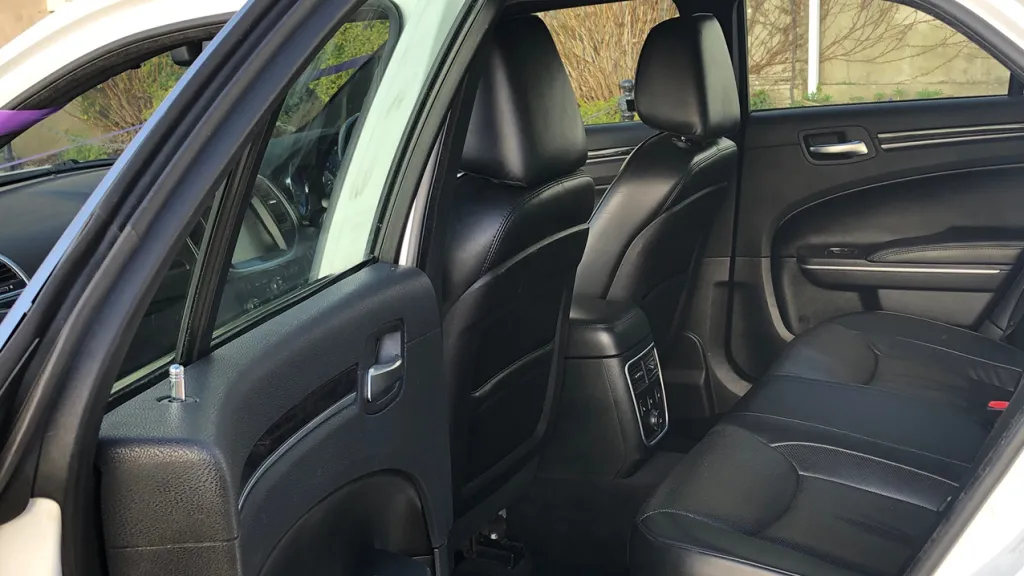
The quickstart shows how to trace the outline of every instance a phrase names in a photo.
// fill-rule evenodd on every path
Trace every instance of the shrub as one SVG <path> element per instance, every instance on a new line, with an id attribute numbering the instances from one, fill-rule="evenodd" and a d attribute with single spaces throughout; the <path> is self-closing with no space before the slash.
<path id="1" fill-rule="evenodd" d="M 759 88 L 752 92 L 750 98 L 750 110 L 759 110 L 775 108 L 776 106 L 774 99 L 769 91 L 763 88 Z"/>
<path id="2" fill-rule="evenodd" d="M 944 95 L 944 92 L 940 89 L 933 89 L 925 88 L 916 92 L 916 97 L 919 99 L 925 99 L 936 98 Z"/>
<path id="3" fill-rule="evenodd" d="M 68 109 L 69 113 L 91 126 L 106 134 L 144 123 L 164 99 L 184 73 L 186 68 L 176 66 L 168 54 L 163 54 L 117 76 L 81 95 Z M 112 136 L 110 147 L 123 149 L 134 136 L 134 131 Z"/>
<path id="4" fill-rule="evenodd" d="M 601 124 L 619 122 L 621 119 L 621 114 L 618 107 L 618 97 L 613 97 L 609 99 L 586 102 L 583 101 L 579 102 L 580 113 L 583 120 L 584 124 Z"/>
<path id="5" fill-rule="evenodd" d="M 832 103 L 834 100 L 833 96 L 827 93 L 822 92 L 819 87 L 819 90 L 805 94 L 803 98 L 804 101 L 814 105 L 827 104 Z"/>

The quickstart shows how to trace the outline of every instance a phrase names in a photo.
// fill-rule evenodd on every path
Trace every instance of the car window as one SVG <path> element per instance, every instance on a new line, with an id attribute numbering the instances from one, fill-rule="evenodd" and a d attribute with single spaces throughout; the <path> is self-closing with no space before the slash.
<path id="1" fill-rule="evenodd" d="M 331 202 L 338 201 L 334 195 L 339 175 L 349 158 L 362 126 L 362 114 L 371 101 L 370 95 L 384 70 L 387 58 L 384 51 L 392 29 L 387 19 L 345 24 L 306 69 L 289 91 L 275 120 L 274 133 L 268 144 L 252 193 L 251 202 L 242 224 L 217 317 L 217 330 L 221 331 L 268 305 L 308 285 L 317 278 L 313 269 L 320 237 Z"/>
<path id="2" fill-rule="evenodd" d="M 649 30 L 662 21 L 680 15 L 672 0 L 634 0 L 549 11 L 540 14 L 552 34 L 577 96 L 581 115 L 585 124 L 599 124 L 638 120 L 633 103 L 635 69 L 643 43 Z"/>
<path id="3" fill-rule="evenodd" d="M 82 162 L 106 159 L 117 159 L 137 132 L 186 71 L 187 67 L 177 65 L 167 51 L 109 79 L 79 96 L 63 107 L 39 111 L 25 111 L 27 122 L 42 117 L 0 150 L 0 173 L 47 166 L 65 162 Z"/>
<path id="4" fill-rule="evenodd" d="M 1008 94 L 1010 76 L 1007 69 L 968 39 L 942 22 L 916 9 L 884 0 L 748 0 L 746 6 L 750 110 L 796 107 L 998 95 Z"/>
<path id="5" fill-rule="evenodd" d="M 314 267 L 321 244 L 321 231 L 328 225 L 331 203 L 346 201 L 337 191 L 362 130 L 363 120 L 375 95 L 388 62 L 390 49 L 398 38 L 398 27 L 390 19 L 394 12 L 364 6 L 359 21 L 344 24 L 292 85 L 274 116 L 271 133 L 242 218 L 216 316 L 215 337 L 227 337 L 260 321 L 268 311 L 322 277 Z M 181 253 L 158 290 L 129 349 L 115 390 L 168 363 L 175 350 L 189 288 L 211 222 L 209 209 L 183 244 Z M 345 213 L 344 207 L 336 207 L 336 213 Z"/>

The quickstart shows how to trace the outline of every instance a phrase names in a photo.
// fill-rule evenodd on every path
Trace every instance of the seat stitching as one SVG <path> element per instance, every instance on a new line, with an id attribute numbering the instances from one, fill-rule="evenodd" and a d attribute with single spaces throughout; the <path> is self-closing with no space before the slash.
<path id="1" fill-rule="evenodd" d="M 989 360 L 968 354 L 933 344 L 899 336 L 888 336 L 903 341 L 922 345 L 940 350 L 975 360 L 980 362 L 985 363 L 1019 372 L 1024 372 L 1021 368 L 1000 363 Z"/>
<path id="2" fill-rule="evenodd" d="M 868 348 L 873 354 L 874 363 L 872 372 L 867 381 L 869 383 L 877 379 L 878 374 L 882 358 L 881 352 L 877 349 L 872 341 L 865 337 L 865 340 Z"/>
<path id="3" fill-rule="evenodd" d="M 830 430 L 842 434 L 863 439 L 872 442 L 893 447 L 927 456 L 969 468 L 969 464 L 937 455 L 925 452 L 908 447 L 867 437 L 854 433 L 842 430 L 819 424 L 778 416 L 753 412 L 736 412 L 731 415 L 745 415 L 775 419 L 799 423 L 814 427 Z"/>
<path id="4" fill-rule="evenodd" d="M 595 329 L 611 328 L 622 324 L 633 318 L 637 313 L 639 309 L 634 307 L 630 312 L 618 320 L 610 323 L 592 324 L 593 323 L 579 324 L 574 324 L 574 328 Z"/>
<path id="5" fill-rule="evenodd" d="M 782 376 L 807 382 L 841 388 L 856 387 L 877 395 L 899 396 L 920 402 L 924 401 L 929 402 L 918 395 L 891 389 L 877 387 L 865 384 L 853 383 L 814 377 L 814 378 L 787 372 L 779 372 L 774 374 L 776 376 Z M 955 404 L 948 402 L 936 402 L 932 400 L 932 403 L 944 405 Z"/>
<path id="6" fill-rule="evenodd" d="M 845 453 L 858 455 L 868 459 L 886 463 L 947 483 L 955 487 L 959 487 L 959 484 L 949 480 L 923 471 L 918 469 L 885 459 L 873 456 L 856 451 L 846 449 L 818 443 L 806 442 L 781 442 L 774 444 L 768 444 L 773 447 L 793 445 L 799 445 L 814 446 Z M 794 462 L 794 466 L 800 471 L 799 467 Z"/>
<path id="7" fill-rule="evenodd" d="M 732 147 L 722 146 L 721 139 L 719 139 L 712 145 L 714 150 L 707 150 L 707 155 L 696 161 L 691 167 L 689 174 L 683 174 L 676 184 L 664 203 L 658 212 L 659 216 L 667 211 L 673 204 L 677 195 L 687 183 L 693 180 L 700 170 L 703 167 L 719 157 L 736 148 L 734 143 Z M 713 185 L 711 188 L 718 187 Z"/>
<path id="8" fill-rule="evenodd" d="M 911 505 L 934 512 L 938 509 L 923 505 L 917 502 L 897 497 L 892 494 L 888 494 L 872 489 L 850 483 L 836 478 L 832 478 L 811 473 L 800 472 L 799 475 L 817 479 L 823 481 L 845 486 L 881 497 Z"/>
<path id="9" fill-rule="evenodd" d="M 624 161 L 619 171 L 620 175 L 626 172 L 627 169 L 631 167 L 631 161 L 635 153 L 657 137 L 667 133 L 663 132 L 657 132 L 643 141 L 634 148 Z M 599 210 L 603 205 L 618 177 L 618 174 L 615 179 L 609 184 L 601 198 L 597 204 L 589 220 L 587 221 L 593 221 L 594 215 L 598 214 Z"/>
<path id="10" fill-rule="evenodd" d="M 526 196 L 516 201 L 506 212 L 492 241 L 483 265 L 479 274 L 481 276 L 485 274 L 495 253 L 505 231 L 515 218 L 518 209 L 525 205 L 543 193 L 562 185 L 583 175 L 582 171 L 577 171 L 572 174 L 563 177 L 549 183 Z"/>
<path id="11" fill-rule="evenodd" d="M 966 329 L 936 321 L 907 314 L 889 311 L 873 311 L 869 312 L 853 313 L 835 318 L 831 322 L 837 323 L 845 317 L 868 314 L 873 315 L 888 315 L 907 318 L 932 324 L 967 334 L 973 337 L 995 342 L 1012 349 L 1013 348 L 1003 343 L 975 332 Z M 852 331 L 864 334 L 877 334 L 875 332 L 860 330 L 841 324 L 840 325 Z"/>
<path id="12" fill-rule="evenodd" d="M 655 514 L 662 513 L 668 513 L 686 516 L 724 528 L 739 532 L 734 528 L 713 519 L 700 516 L 683 510 L 668 508 L 660 508 L 655 510 L 647 512 L 637 519 L 637 522 L 641 522 L 646 518 Z"/>

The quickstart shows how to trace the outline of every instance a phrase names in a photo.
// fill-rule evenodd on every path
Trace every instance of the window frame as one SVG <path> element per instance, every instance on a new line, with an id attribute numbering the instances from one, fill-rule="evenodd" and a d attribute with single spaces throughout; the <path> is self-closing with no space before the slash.
<path id="1" fill-rule="evenodd" d="M 840 108 L 867 105 L 903 105 L 925 101 L 968 101 L 978 99 L 1024 96 L 1024 81 L 1020 80 L 1013 66 L 1002 56 L 996 53 L 974 33 L 948 16 L 936 10 L 931 6 L 925 6 L 910 0 L 876 0 L 904 6 L 920 12 L 937 20 L 965 38 L 1006 69 L 1009 75 L 1006 93 L 968 96 L 954 96 L 926 99 L 913 99 L 893 101 L 847 102 L 823 105 L 822 108 Z M 800 108 L 781 107 L 754 110 L 750 108 L 749 37 L 746 0 L 738 0 L 734 17 L 738 25 L 737 43 L 741 45 L 741 49 L 737 51 L 736 63 L 739 74 L 738 86 L 741 90 L 741 112 L 744 118 L 751 115 L 796 110 Z M 1015 93 L 1015 88 L 1019 88 L 1021 92 Z"/>
<path id="2" fill-rule="evenodd" d="M 125 37 L 74 60 L 71 64 L 64 66 L 2 106 L 6 110 L 44 109 L 58 106 L 63 107 L 90 90 L 127 70 L 183 44 L 212 40 L 226 24 L 230 15 L 217 15 L 177 23 L 148 30 L 142 33 Z M 0 136 L 0 148 L 4 147 L 25 131 Z"/>
<path id="3" fill-rule="evenodd" d="M 411 199 L 393 193 L 396 187 L 415 179 L 406 177 L 421 158 L 409 147 L 410 142 L 432 144 L 434 139 L 421 137 L 430 131 L 439 132 L 448 101 L 454 93 L 457 83 L 445 81 L 449 72 L 463 72 L 473 54 L 459 49 L 468 39 L 477 44 L 484 31 L 467 20 L 482 17 L 481 4 L 466 0 L 452 0 L 449 5 L 458 5 L 458 12 L 440 40 L 440 49 L 431 63 L 420 92 L 414 99 L 418 102 L 402 129 L 402 142 L 388 164 L 388 179 L 378 198 L 372 236 L 363 240 L 369 253 L 361 261 L 345 269 L 321 277 L 218 329 L 216 325 L 218 308 L 227 282 L 232 254 L 252 192 L 253 185 L 286 95 L 308 66 L 344 24 L 352 21 L 352 15 L 333 24 L 334 33 L 327 35 L 306 55 L 285 86 L 279 90 L 272 106 L 262 114 L 248 140 L 242 142 L 234 160 L 229 161 L 222 193 L 214 199 L 189 291 L 175 349 L 146 367 L 120 379 L 109 401 L 113 407 L 164 379 L 166 367 L 172 362 L 188 365 L 209 354 L 236 337 L 258 327 L 273 317 L 378 261 L 398 262 L 398 247 L 389 240 L 390 226 L 399 208 L 411 209 Z M 389 6 L 397 20 L 391 20 L 394 31 L 385 46 L 389 61 L 405 32 L 401 3 L 394 0 L 367 0 L 375 4 Z M 454 61 L 448 56 L 456 50 L 463 57 Z M 360 2 L 356 11 L 363 9 L 367 2 Z M 368 98 L 376 98 L 378 85 Z M 453 28 L 461 33 L 453 37 Z M 401 206 L 405 198 L 410 206 Z"/>

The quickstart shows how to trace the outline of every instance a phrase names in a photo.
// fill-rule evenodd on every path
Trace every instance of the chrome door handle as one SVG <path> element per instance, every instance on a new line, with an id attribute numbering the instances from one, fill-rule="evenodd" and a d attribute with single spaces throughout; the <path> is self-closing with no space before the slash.
<path id="1" fill-rule="evenodd" d="M 866 155 L 870 152 L 867 146 L 862 140 L 856 140 L 847 142 L 832 144 L 811 145 L 808 149 L 810 153 L 814 154 L 837 155 L 851 155 L 855 156 Z"/>
<path id="2" fill-rule="evenodd" d="M 371 366 L 368 370 L 366 379 L 365 398 L 367 402 L 376 402 L 388 396 L 402 378 L 404 371 L 402 358 L 397 356 L 394 360 L 388 363 L 381 363 Z"/>

